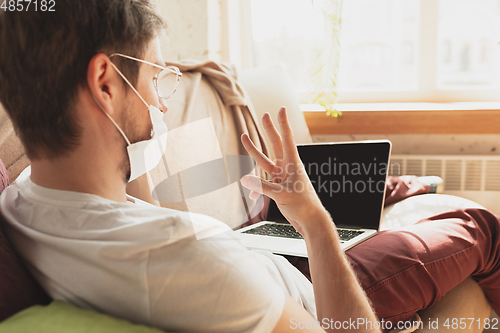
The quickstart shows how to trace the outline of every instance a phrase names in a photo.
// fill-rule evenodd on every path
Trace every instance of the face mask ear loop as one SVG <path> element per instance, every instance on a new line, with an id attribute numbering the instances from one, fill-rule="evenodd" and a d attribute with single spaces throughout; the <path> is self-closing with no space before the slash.
<path id="1" fill-rule="evenodd" d="M 149 107 L 148 103 L 143 99 L 143 98 L 129 81 L 114 64 L 115 63 L 111 62 L 110 63 L 112 66 L 122 78 L 130 87 L 137 95 L 142 101 L 146 106 L 148 109 Z"/>
<path id="2" fill-rule="evenodd" d="M 92 96 L 97 105 L 98 105 L 105 114 L 112 122 L 121 134 L 125 140 L 128 146 L 132 145 L 131 144 L 127 137 L 120 127 L 114 120 L 106 111 L 103 107 L 97 100 L 93 94 L 92 92 L 91 94 Z"/>

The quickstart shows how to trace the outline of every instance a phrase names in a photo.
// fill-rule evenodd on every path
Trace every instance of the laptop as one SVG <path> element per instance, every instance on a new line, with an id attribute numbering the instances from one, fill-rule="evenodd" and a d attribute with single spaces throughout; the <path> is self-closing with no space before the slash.
<path id="1" fill-rule="evenodd" d="M 375 140 L 339 143 L 326 143 L 298 145 L 298 152 L 313 186 L 323 204 L 332 217 L 339 233 L 341 246 L 344 251 L 376 235 L 379 230 L 385 196 L 386 181 L 391 150 L 391 142 L 387 140 Z M 266 220 L 236 231 L 239 238 L 247 248 L 267 250 L 277 254 L 307 257 L 307 251 L 304 239 L 293 227 L 280 212 L 275 202 L 271 199 Z"/>

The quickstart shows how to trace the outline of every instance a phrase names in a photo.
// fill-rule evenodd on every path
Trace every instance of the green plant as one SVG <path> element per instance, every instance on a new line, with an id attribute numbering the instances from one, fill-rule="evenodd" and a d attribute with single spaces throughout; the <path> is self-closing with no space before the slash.
<path id="1" fill-rule="evenodd" d="M 326 109 L 327 115 L 338 117 L 343 114 L 336 109 L 337 97 L 337 84 L 340 55 L 340 43 L 342 0 L 317 0 L 315 5 L 320 5 L 323 13 L 325 22 L 325 29 L 324 40 L 321 44 L 322 46 L 316 53 L 314 62 L 312 63 L 311 76 L 312 89 L 311 98 L 313 103 L 318 103 Z M 315 0 L 310 0 L 313 4 Z"/>

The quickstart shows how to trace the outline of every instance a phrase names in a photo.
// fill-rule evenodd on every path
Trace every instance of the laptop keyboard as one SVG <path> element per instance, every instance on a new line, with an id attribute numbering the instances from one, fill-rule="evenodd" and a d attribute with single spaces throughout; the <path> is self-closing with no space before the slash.
<path id="1" fill-rule="evenodd" d="M 364 233 L 364 231 L 360 231 L 347 229 L 337 229 L 337 230 L 339 234 L 340 240 L 345 242 L 350 240 L 363 233 Z"/>
<path id="2" fill-rule="evenodd" d="M 296 231 L 292 225 L 288 224 L 264 224 L 258 227 L 244 231 L 243 233 L 258 235 L 263 235 L 267 236 L 280 237 L 303 239 L 302 235 Z M 365 232 L 363 231 L 351 230 L 347 229 L 337 229 L 341 241 L 346 242 Z"/>
<path id="3" fill-rule="evenodd" d="M 303 239 L 302 235 L 296 231 L 292 225 L 288 224 L 264 224 L 260 226 L 243 232 L 244 233 L 257 235 L 261 235 L 277 237 L 283 237 L 290 238 Z"/>

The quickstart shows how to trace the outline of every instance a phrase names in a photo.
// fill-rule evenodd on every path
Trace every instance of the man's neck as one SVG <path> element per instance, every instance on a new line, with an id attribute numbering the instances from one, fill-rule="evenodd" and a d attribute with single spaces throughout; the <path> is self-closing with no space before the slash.
<path id="1" fill-rule="evenodd" d="M 67 156 L 54 159 L 40 159 L 32 161 L 31 172 L 31 180 L 37 185 L 53 189 L 78 192 L 92 194 L 108 199 L 124 203 L 127 199 L 126 194 L 126 185 L 120 170 L 117 170 L 116 163 L 110 160 L 112 156 L 100 154 L 97 150 L 93 155 L 84 154 L 80 151 L 76 151 Z M 91 156 L 90 160 L 87 156 Z"/>

